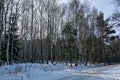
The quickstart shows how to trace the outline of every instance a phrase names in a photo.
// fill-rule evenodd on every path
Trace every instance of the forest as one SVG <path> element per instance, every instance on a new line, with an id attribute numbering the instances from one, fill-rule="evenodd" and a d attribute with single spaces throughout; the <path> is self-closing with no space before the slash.
<path id="1" fill-rule="evenodd" d="M 4 64 L 25 63 L 38 63 L 42 64 L 44 63 L 48 64 L 51 63 L 55 64 L 60 63 L 65 63 L 66 65 L 69 63 L 73 66 L 78 66 L 79 64 L 83 64 L 87 66 L 89 64 L 102 64 L 107 65 L 109 64 L 120 63 L 120 39 L 119 35 L 114 35 L 116 32 L 113 27 L 119 27 L 120 25 L 120 12 L 119 10 L 115 10 L 115 12 L 109 17 L 105 19 L 104 14 L 102 11 L 98 11 L 95 7 L 91 7 L 90 3 L 87 1 L 81 2 L 78 0 L 70 0 L 69 4 L 64 3 L 60 4 L 59 5 L 58 0 L 0 0 L 0 64 Z M 120 8 L 120 1 L 118 0 L 114 0 L 114 4 L 119 8 Z"/>

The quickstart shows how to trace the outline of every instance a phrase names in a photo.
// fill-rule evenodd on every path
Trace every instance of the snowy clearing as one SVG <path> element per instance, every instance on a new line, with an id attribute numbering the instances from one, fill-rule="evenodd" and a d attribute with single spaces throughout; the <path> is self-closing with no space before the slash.
<path id="1" fill-rule="evenodd" d="M 72 68 L 68 66 L 66 66 L 63 64 L 51 65 L 53 64 L 46 65 L 48 64 L 34 64 L 29 63 L 25 64 L 19 64 L 4 66 L 0 67 L 0 80 L 96 80 L 94 79 L 99 80 L 120 80 L 120 69 L 119 71 L 120 65 L 105 66 L 103 67 L 93 68 L 87 67 L 83 65 L 81 65 L 77 67 L 72 67 Z"/>

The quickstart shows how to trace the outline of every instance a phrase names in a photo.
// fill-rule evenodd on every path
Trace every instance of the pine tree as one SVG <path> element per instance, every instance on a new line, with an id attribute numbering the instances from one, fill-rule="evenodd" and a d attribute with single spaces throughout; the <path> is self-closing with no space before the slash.
<path id="1" fill-rule="evenodd" d="M 110 43 L 113 41 L 114 41 L 115 37 L 116 36 L 111 36 L 111 34 L 115 33 L 115 30 L 111 28 L 114 28 L 112 27 L 108 27 L 108 26 L 104 29 L 104 33 L 103 37 L 105 41 L 105 42 Z"/>
<path id="2" fill-rule="evenodd" d="M 72 22 L 67 22 L 64 27 L 63 32 L 62 30 L 64 37 L 65 45 L 64 46 L 64 50 L 66 54 L 67 58 L 69 54 L 69 60 L 71 64 L 72 67 L 73 58 L 74 60 L 75 58 L 75 66 L 77 66 L 78 54 L 78 49 L 76 43 L 77 30 L 73 27 Z"/>
<path id="3" fill-rule="evenodd" d="M 3 61 L 7 61 L 7 56 L 10 56 L 8 57 L 9 61 L 9 63 L 10 65 L 12 61 L 15 60 L 19 60 L 19 55 L 18 54 L 20 50 L 20 42 L 18 33 L 18 29 L 16 19 L 16 14 L 13 14 L 12 18 L 11 16 L 11 20 L 10 27 L 6 30 L 6 34 L 4 34 L 4 38 L 5 37 L 3 42 L 2 43 L 2 52 L 1 57 Z M 8 50 L 8 55 L 6 54 L 7 52 L 7 48 Z"/>
<path id="4" fill-rule="evenodd" d="M 100 50 L 101 49 L 102 49 L 102 53 L 104 65 L 105 65 L 105 58 L 106 56 L 105 57 L 106 53 L 105 55 L 106 49 L 105 51 L 106 47 L 105 45 L 101 45 L 101 40 L 104 44 L 104 37 L 103 39 L 104 33 L 104 29 L 105 29 L 107 25 L 104 19 L 104 13 L 100 12 L 98 16 L 97 17 L 97 25 L 99 34 L 98 35 L 99 39 L 98 43 L 100 45 L 98 45 Z M 101 53 L 100 52 L 100 54 L 101 54 Z"/>
<path id="5" fill-rule="evenodd" d="M 97 52 L 95 52 L 96 48 L 95 48 L 93 52 L 92 48 L 95 47 L 96 47 L 97 39 L 97 37 L 96 36 L 91 34 L 91 35 L 88 36 L 85 42 L 85 44 L 84 48 L 86 48 L 86 53 L 85 54 L 86 58 L 85 62 L 86 60 L 85 64 L 86 66 L 89 60 L 90 62 L 91 63 L 95 63 L 96 55 Z M 94 44 L 91 43 L 95 42 L 94 43 Z"/>

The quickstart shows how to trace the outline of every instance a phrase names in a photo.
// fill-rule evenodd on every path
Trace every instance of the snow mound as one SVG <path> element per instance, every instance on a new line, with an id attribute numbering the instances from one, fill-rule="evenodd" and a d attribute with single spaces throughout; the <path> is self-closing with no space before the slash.
<path id="1" fill-rule="evenodd" d="M 26 63 L 22 64 L 17 64 L 4 66 L 0 67 L 0 80 L 54 80 L 70 76 L 76 74 L 74 73 L 78 73 L 82 70 L 86 68 L 88 67 L 86 67 L 81 65 L 81 66 L 76 67 L 72 67 L 72 68 L 68 66 L 66 66 L 63 64 L 55 64 L 57 65 L 49 64 L 50 65 L 45 64 L 41 64 L 33 63 L 35 64 L 28 63 L 24 64 Z"/>

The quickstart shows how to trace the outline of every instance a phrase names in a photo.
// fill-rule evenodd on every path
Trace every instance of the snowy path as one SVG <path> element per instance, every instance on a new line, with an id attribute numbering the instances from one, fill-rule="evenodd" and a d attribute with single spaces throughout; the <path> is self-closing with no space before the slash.
<path id="1" fill-rule="evenodd" d="M 83 72 L 78 73 L 74 73 L 74 75 L 67 77 L 59 79 L 57 80 L 120 80 L 120 72 L 119 68 L 120 70 L 120 65 L 110 65 L 112 66 L 107 66 L 96 68 L 94 68 L 81 71 Z"/>
<path id="2" fill-rule="evenodd" d="M 56 79 L 59 80 L 114 80 L 112 79 L 107 79 L 96 77 L 84 76 L 80 75 L 78 76 L 75 75 L 73 76 L 60 79 Z"/>

